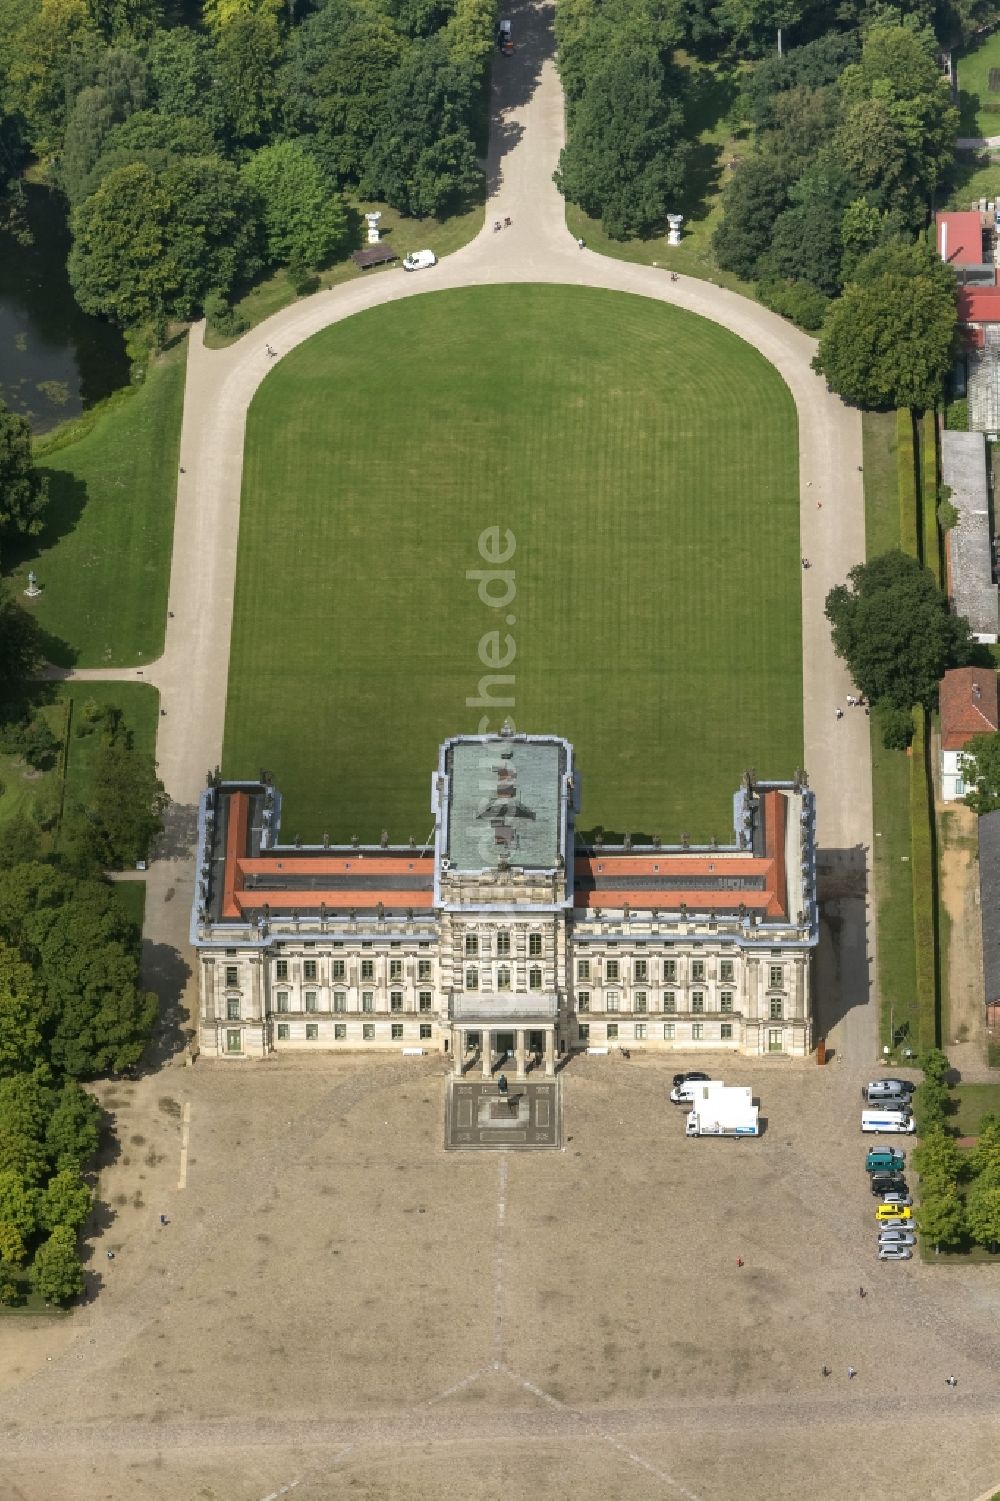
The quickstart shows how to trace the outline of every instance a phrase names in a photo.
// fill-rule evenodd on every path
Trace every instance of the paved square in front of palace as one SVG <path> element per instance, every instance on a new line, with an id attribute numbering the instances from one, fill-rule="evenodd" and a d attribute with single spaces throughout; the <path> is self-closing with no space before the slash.
<path id="1" fill-rule="evenodd" d="M 445 1146 L 451 1150 L 522 1150 L 558 1148 L 562 1143 L 562 1095 L 560 1078 L 517 1081 L 509 1077 L 506 1097 L 499 1092 L 498 1076 L 489 1080 L 472 1078 L 450 1078 L 446 1099 L 445 1120 Z"/>
<path id="2" fill-rule="evenodd" d="M 67 1319 L 0 1322 L 3 1501 L 259 1501 L 283 1493 L 299 1501 L 494 1501 L 499 1493 L 581 1501 L 852 1501 L 884 1490 L 888 1448 L 922 1499 L 969 1501 L 997 1482 L 1000 1460 L 995 1351 L 1000 1347 L 1000 1291 L 991 1268 L 879 1262 L 859 1122 L 861 1073 L 786 1059 L 644 1055 L 572 1058 L 562 1071 L 563 1149 L 543 1151 L 446 1151 L 442 1130 L 450 1060 L 366 1055 L 210 1064 L 95 1087 L 116 1122 L 121 1152 L 102 1174 L 99 1232 L 87 1242 L 94 1299 Z M 672 1071 L 700 1067 L 754 1089 L 769 1127 L 759 1141 L 686 1140 L 683 1111 L 667 1101 Z M 475 1130 L 493 1130 L 489 1080 L 476 1083 Z"/>

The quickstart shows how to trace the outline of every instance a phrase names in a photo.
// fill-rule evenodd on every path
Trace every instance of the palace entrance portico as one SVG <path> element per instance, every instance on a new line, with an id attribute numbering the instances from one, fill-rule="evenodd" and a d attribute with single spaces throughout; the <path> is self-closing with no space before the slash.
<path id="1" fill-rule="evenodd" d="M 509 1002 L 495 997 L 473 997 L 465 995 L 454 998 L 452 1021 L 453 1037 L 452 1044 L 456 1075 L 462 1076 L 469 1054 L 479 1048 L 483 1078 L 492 1077 L 495 1060 L 501 1064 L 512 1053 L 515 1063 L 515 1079 L 526 1079 L 529 1052 L 543 1058 L 545 1076 L 554 1077 L 557 1046 L 556 1036 L 558 1005 L 556 996 L 539 996 L 511 997 Z"/>

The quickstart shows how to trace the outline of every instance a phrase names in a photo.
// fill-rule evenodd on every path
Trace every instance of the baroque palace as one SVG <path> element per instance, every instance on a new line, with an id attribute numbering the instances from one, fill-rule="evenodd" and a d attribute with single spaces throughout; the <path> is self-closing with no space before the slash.
<path id="1" fill-rule="evenodd" d="M 190 938 L 198 956 L 201 1052 L 212 1057 L 249 1058 L 290 1050 L 387 1048 L 451 1052 L 458 1072 L 474 1061 L 487 1073 L 510 1055 L 521 1078 L 530 1065 L 552 1074 L 558 1054 L 577 1048 L 731 1049 L 735 1052 L 805 1054 L 812 1048 L 810 958 L 818 936 L 814 799 L 802 773 L 792 782 L 761 782 L 749 771 L 735 794 L 732 845 L 578 845 L 574 835 L 581 790 L 570 743 L 557 737 L 519 734 L 506 728 L 497 735 L 455 737 L 444 742 L 432 781 L 434 851 L 392 846 L 288 846 L 280 843 L 281 795 L 265 775 L 253 782 L 211 780 L 200 801 L 197 880 Z"/>

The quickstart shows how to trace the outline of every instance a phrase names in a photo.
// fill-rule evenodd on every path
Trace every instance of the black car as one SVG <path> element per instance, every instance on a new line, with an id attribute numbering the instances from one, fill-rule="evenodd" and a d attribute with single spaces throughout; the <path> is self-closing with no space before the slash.
<path id="1" fill-rule="evenodd" d="M 689 1082 L 705 1081 L 709 1080 L 712 1076 L 706 1073 L 698 1071 L 691 1071 L 675 1074 L 672 1080 L 672 1088 L 677 1089 L 683 1084 Z"/>
<path id="2" fill-rule="evenodd" d="M 870 1180 L 872 1194 L 876 1196 L 891 1192 L 896 1193 L 908 1193 L 908 1187 L 901 1174 L 873 1174 Z"/>

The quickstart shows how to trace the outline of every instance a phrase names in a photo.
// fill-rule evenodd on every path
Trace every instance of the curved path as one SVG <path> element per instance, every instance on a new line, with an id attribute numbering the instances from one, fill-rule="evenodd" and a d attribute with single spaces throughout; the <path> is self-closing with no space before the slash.
<path id="1" fill-rule="evenodd" d="M 874 935 L 868 891 L 872 820 L 868 721 L 860 712 L 834 718 L 851 684 L 832 651 L 822 608 L 826 591 L 865 555 L 860 417 L 831 394 L 810 367 L 815 342 L 760 306 L 711 284 L 582 251 L 566 231 L 563 201 L 551 181 L 563 139 L 563 96 L 555 68 L 550 5 L 523 3 L 514 9 L 519 51 L 495 66 L 487 218 L 479 237 L 431 270 L 411 275 L 392 269 L 316 295 L 281 312 L 223 351 L 207 350 L 201 325 L 192 332 L 188 365 L 165 653 L 141 673 L 159 688 L 165 712 L 158 743 L 159 772 L 180 814 L 174 860 L 153 862 L 148 881 L 147 940 L 185 952 L 191 868 L 185 853 L 193 811 L 207 771 L 221 761 L 235 573 L 245 424 L 249 403 L 271 366 L 266 345 L 282 355 L 323 328 L 375 305 L 452 288 L 488 283 L 547 282 L 608 289 L 666 301 L 721 324 L 754 345 L 778 369 L 792 392 L 798 412 L 802 498 L 801 549 L 814 566 L 802 576 L 805 763 L 817 793 L 827 920 L 817 969 L 818 1025 L 846 1061 L 865 1065 L 875 1058 L 875 1006 L 866 1004 Z M 491 222 L 507 215 L 513 227 L 494 234 Z M 94 671 L 93 677 L 131 676 Z"/>

